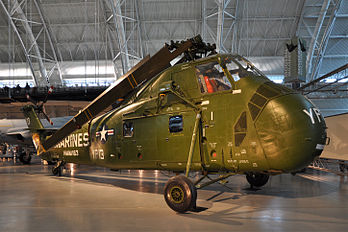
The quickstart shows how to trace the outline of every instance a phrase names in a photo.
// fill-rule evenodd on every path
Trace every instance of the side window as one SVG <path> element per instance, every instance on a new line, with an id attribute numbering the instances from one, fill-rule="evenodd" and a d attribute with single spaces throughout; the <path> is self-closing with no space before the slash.
<path id="1" fill-rule="evenodd" d="M 123 136 L 126 137 L 133 137 L 134 132 L 133 123 L 134 122 L 124 122 L 123 125 Z"/>
<path id="2" fill-rule="evenodd" d="M 169 129 L 170 133 L 172 133 L 181 132 L 183 129 L 183 119 L 181 115 L 177 115 L 175 116 L 171 116 L 169 119 Z"/>
<path id="3" fill-rule="evenodd" d="M 240 116 L 237 122 L 234 127 L 235 139 L 235 146 L 240 146 L 244 139 L 246 135 L 247 129 L 247 123 L 246 112 L 244 111 Z"/>
<path id="4" fill-rule="evenodd" d="M 200 87 L 201 92 L 204 93 L 212 93 L 231 89 L 231 84 L 219 64 L 215 61 L 204 64 L 195 66 L 196 76 L 197 76 Z"/>

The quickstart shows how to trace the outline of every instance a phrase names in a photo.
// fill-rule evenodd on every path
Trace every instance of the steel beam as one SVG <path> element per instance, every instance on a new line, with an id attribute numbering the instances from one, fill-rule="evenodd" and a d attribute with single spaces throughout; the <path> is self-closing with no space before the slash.
<path id="1" fill-rule="evenodd" d="M 11 17 L 11 15 L 7 9 L 3 2 L 3 0 L 0 0 L 0 3 L 7 16 L 12 27 L 17 36 L 22 47 L 28 63 L 31 71 L 32 73 L 33 80 L 36 86 L 38 85 L 38 83 L 35 72 L 33 64 L 29 55 L 26 49 L 25 45 L 19 32 L 14 22 Z"/>
<path id="2" fill-rule="evenodd" d="M 36 56 L 41 76 L 41 78 L 45 79 L 49 84 L 49 80 L 48 78 L 46 69 L 43 61 L 42 58 L 39 47 L 37 43 L 36 38 L 33 33 L 30 25 L 28 19 L 27 19 L 25 14 L 19 4 L 17 0 L 13 0 L 13 9 L 14 9 L 11 16 L 12 22 L 14 19 L 12 14 L 17 13 L 17 17 L 22 20 L 21 21 L 26 33 L 27 37 L 32 45 L 32 49 L 34 53 Z M 40 85 L 41 83 L 37 80 L 36 82 Z"/>
<path id="3" fill-rule="evenodd" d="M 60 80 L 60 84 L 63 84 L 62 72 L 60 66 L 59 61 L 57 57 L 57 53 L 58 53 L 60 57 L 60 61 L 63 61 L 61 54 L 58 47 L 56 45 L 56 40 L 53 34 L 49 25 L 49 24 L 46 23 L 46 20 L 43 13 L 40 1 L 36 0 L 33 0 L 38 12 L 44 29 L 46 33 L 46 38 L 48 39 L 53 55 L 54 62 L 58 71 L 59 78 Z"/>
<path id="4" fill-rule="evenodd" d="M 121 8 L 121 4 L 119 0 L 109 0 L 109 7 L 110 5 L 112 11 L 114 24 L 117 32 L 118 43 L 120 56 L 121 58 L 123 73 L 124 75 L 129 70 L 130 64 L 128 54 L 128 49 L 125 30 L 124 27 Z"/>
<path id="5" fill-rule="evenodd" d="M 279 44 L 279 42 L 281 38 L 281 33 L 283 25 L 283 19 L 280 20 L 281 24 L 278 31 L 278 39 L 275 47 L 274 54 L 276 55 L 278 50 Z M 286 0 L 283 7 L 282 11 L 282 15 L 284 15 L 288 1 L 289 0 Z"/>
<path id="6" fill-rule="evenodd" d="M 206 14 L 206 0 L 202 0 L 201 3 L 201 12 L 202 10 L 201 17 L 202 23 L 201 30 L 201 34 L 203 41 L 206 41 L 207 38 L 206 37 L 207 29 L 206 28 L 207 24 L 206 19 L 207 21 Z"/>
<path id="7" fill-rule="evenodd" d="M 139 52 L 140 58 L 143 58 L 145 54 L 144 53 L 144 47 L 143 30 L 142 32 L 144 25 L 143 27 L 143 22 L 140 17 L 140 5 L 138 1 L 136 0 L 134 4 L 135 4 L 136 22 L 137 20 L 138 24 L 137 36 L 139 40 L 139 47 L 140 45 Z"/>
<path id="8" fill-rule="evenodd" d="M 307 59 L 306 62 L 307 73 L 310 73 L 306 76 L 308 80 L 311 76 L 312 70 L 312 63 L 314 51 L 318 40 L 323 23 L 329 7 L 330 3 L 331 0 L 324 0 L 317 20 L 311 41 L 309 46 Z"/>
<path id="9" fill-rule="evenodd" d="M 338 0 L 336 4 L 332 1 L 334 5 L 333 8 L 330 18 L 323 35 L 316 54 L 313 55 L 316 55 L 312 57 L 312 61 L 316 56 L 315 62 L 312 69 L 311 76 L 310 80 L 311 80 L 315 79 L 318 75 L 319 71 L 321 68 L 322 62 L 326 51 L 327 45 L 337 17 L 337 12 L 342 1 L 343 0 Z"/>
<path id="10" fill-rule="evenodd" d="M 116 50 L 114 46 L 114 43 L 112 43 L 112 33 L 110 29 L 107 27 L 109 27 L 107 23 L 108 22 L 108 18 L 106 12 L 106 5 L 105 1 L 100 1 L 101 11 L 102 9 L 103 14 L 103 18 L 105 22 L 105 27 L 107 39 L 107 42 L 109 47 L 109 51 L 112 58 L 116 57 L 115 56 L 114 51 Z M 118 69 L 116 63 L 112 61 L 114 70 L 114 76 L 116 80 L 117 78 Z"/>
<path id="11" fill-rule="evenodd" d="M 116 38 L 117 36 L 119 52 L 112 57 L 114 62 L 118 59 L 122 60 L 121 61 L 123 73 L 126 73 L 129 69 L 132 66 L 144 57 L 144 43 L 142 29 L 142 23 L 140 17 L 140 12 L 141 10 L 139 5 L 143 2 L 138 3 L 138 0 L 120 1 L 122 0 L 103 0 L 108 2 L 107 6 L 111 9 L 111 15 L 107 16 L 107 23 L 114 23 L 108 26 L 113 26 L 116 29 L 114 34 Z M 122 12 L 126 10 L 128 12 Z"/>
<path id="12" fill-rule="evenodd" d="M 223 31 L 224 17 L 225 1 L 223 0 L 216 0 L 218 7 L 218 13 L 217 11 L 218 19 L 217 24 L 216 41 L 216 47 L 217 52 L 223 52 L 223 42 L 222 44 Z"/>
<path id="13" fill-rule="evenodd" d="M 207 0 L 202 0 L 201 5 L 201 9 L 202 15 L 201 17 L 202 21 L 201 32 L 203 40 L 207 41 L 211 41 L 216 44 L 218 52 L 223 53 L 230 52 L 236 49 L 236 45 L 235 45 L 233 40 L 236 40 L 235 36 L 237 36 L 236 29 L 236 24 L 237 20 L 236 13 L 237 12 L 236 7 L 232 7 L 228 8 L 228 6 L 234 2 L 238 5 L 238 1 L 224 0 L 215 0 L 216 7 L 207 11 Z M 208 22 L 215 23 L 216 25 L 216 31 L 210 27 Z M 227 48 L 225 44 L 227 40 L 231 40 L 232 45 Z"/>
<path id="14" fill-rule="evenodd" d="M 36 86 L 45 85 L 49 84 L 50 78 L 56 69 L 58 72 L 59 78 L 58 85 L 62 85 L 62 77 L 59 62 L 57 56 L 57 48 L 52 38 L 50 28 L 45 19 L 39 1 L 33 0 L 34 6 L 30 8 L 30 12 L 22 9 L 27 5 L 29 1 L 25 0 L 18 2 L 18 0 L 8 1 L 8 4 L 13 4 L 6 7 L 3 0 L 1 0 L 1 5 L 9 19 L 9 23 L 16 34 L 20 42 L 33 75 L 34 82 Z M 42 36 L 47 40 L 53 54 L 46 53 L 46 47 L 40 48 L 37 41 Z M 32 14 L 37 13 L 40 19 L 39 22 L 27 19 L 27 14 Z M 32 28 L 33 26 L 37 27 L 41 27 L 38 34 L 34 35 Z M 37 62 L 40 75 L 38 76 L 34 67 L 34 62 Z M 23 28 L 24 28 L 25 34 L 20 33 L 18 21 Z M 50 66 L 45 66 L 48 62 Z M 46 84 L 43 80 L 47 82 Z"/>

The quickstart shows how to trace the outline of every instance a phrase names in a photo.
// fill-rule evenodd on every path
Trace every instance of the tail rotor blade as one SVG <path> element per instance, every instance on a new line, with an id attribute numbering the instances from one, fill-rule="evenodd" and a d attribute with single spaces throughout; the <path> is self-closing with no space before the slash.
<path id="1" fill-rule="evenodd" d="M 51 120 L 47 114 L 44 106 L 42 104 L 42 113 L 48 122 L 52 125 L 53 125 L 53 121 L 51 121 Z"/>
<path id="2" fill-rule="evenodd" d="M 52 86 L 51 85 L 46 95 L 44 101 L 43 99 L 43 103 L 46 103 L 50 94 L 53 92 L 54 87 Z"/>
<path id="3" fill-rule="evenodd" d="M 53 123 L 50 119 L 46 113 L 42 113 L 48 122 L 52 125 L 53 125 Z"/>

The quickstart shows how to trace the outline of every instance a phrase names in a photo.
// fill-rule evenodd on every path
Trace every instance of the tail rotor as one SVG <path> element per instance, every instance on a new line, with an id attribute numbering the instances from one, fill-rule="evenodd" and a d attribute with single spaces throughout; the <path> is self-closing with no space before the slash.
<path id="1" fill-rule="evenodd" d="M 31 98 L 29 94 L 26 95 L 28 100 L 32 102 L 34 104 L 34 108 L 37 113 L 38 114 L 42 114 L 47 121 L 52 125 L 53 125 L 53 122 L 49 117 L 46 112 L 45 106 L 44 105 L 47 101 L 49 96 L 53 91 L 54 87 L 52 85 L 48 90 L 48 91 L 43 101 L 39 105 L 39 101 L 35 100 L 36 99 Z"/>

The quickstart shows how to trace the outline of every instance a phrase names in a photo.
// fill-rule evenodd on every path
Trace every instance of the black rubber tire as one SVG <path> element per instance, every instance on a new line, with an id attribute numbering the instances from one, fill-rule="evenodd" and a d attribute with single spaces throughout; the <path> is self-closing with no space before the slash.
<path id="1" fill-rule="evenodd" d="M 56 166 L 52 167 L 52 174 L 56 176 L 62 176 L 62 167 L 54 167 Z"/>
<path id="2" fill-rule="evenodd" d="M 179 213 L 184 213 L 195 208 L 196 207 L 197 191 L 194 185 L 193 184 L 187 177 L 183 176 L 177 176 L 170 178 L 166 184 L 164 190 L 164 197 L 167 204 L 171 209 Z"/>
<path id="3" fill-rule="evenodd" d="M 253 187 L 261 187 L 265 185 L 268 181 L 269 179 L 269 175 L 261 173 L 247 173 L 246 176 L 246 178 L 249 184 Z"/>
<path id="4" fill-rule="evenodd" d="M 20 163 L 21 162 L 24 164 L 30 164 L 31 160 L 31 158 L 32 158 L 30 153 L 21 153 L 19 156 Z"/>
<path id="5" fill-rule="evenodd" d="M 57 176 L 59 171 L 57 167 L 52 167 L 51 171 L 52 169 L 52 174 L 56 176 L 56 174 Z"/>

